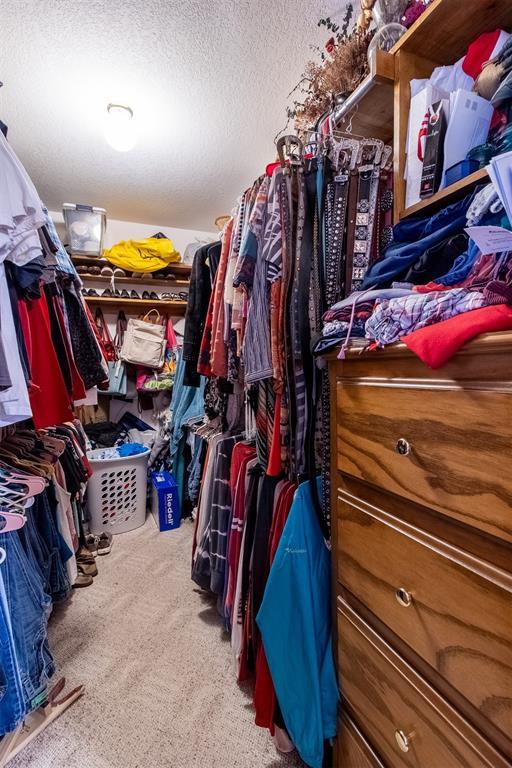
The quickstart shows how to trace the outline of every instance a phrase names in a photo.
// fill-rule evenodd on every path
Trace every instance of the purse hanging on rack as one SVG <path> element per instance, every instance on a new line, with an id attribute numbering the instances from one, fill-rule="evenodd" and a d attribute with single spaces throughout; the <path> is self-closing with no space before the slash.
<path id="1" fill-rule="evenodd" d="M 126 317 L 123 311 L 120 311 L 116 323 L 116 333 L 113 346 L 115 355 L 114 360 L 108 362 L 109 374 L 109 387 L 105 394 L 120 397 L 125 397 L 127 393 L 127 376 L 125 363 L 121 359 L 119 353 L 123 343 L 127 324 Z"/>
<path id="2" fill-rule="evenodd" d="M 164 364 L 166 347 L 165 328 L 161 323 L 161 317 L 157 309 L 152 309 L 141 319 L 129 319 L 120 354 L 121 358 L 124 362 L 152 369 L 160 370 Z M 153 322 L 149 318 L 156 312 L 156 318 Z"/>
<path id="3" fill-rule="evenodd" d="M 143 368 L 137 371 L 136 387 L 139 394 L 154 394 L 160 391 L 170 391 L 173 387 L 177 362 L 177 341 L 172 322 L 169 318 L 164 317 L 161 322 L 165 329 L 166 343 L 166 348 L 164 364 L 160 371 L 155 371 L 149 372 Z"/>

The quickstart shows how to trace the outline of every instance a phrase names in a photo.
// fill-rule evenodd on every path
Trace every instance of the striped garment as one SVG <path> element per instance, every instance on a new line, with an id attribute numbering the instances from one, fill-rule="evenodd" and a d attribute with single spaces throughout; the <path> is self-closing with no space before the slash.
<path id="1" fill-rule="evenodd" d="M 387 300 L 377 300 L 374 312 L 367 321 L 365 332 L 366 338 L 375 340 L 380 344 L 388 344 L 398 341 L 400 337 L 420 328 L 448 319 L 457 315 L 486 305 L 486 300 L 481 292 L 460 288 L 447 291 L 440 291 L 424 294 L 415 294 L 405 297 Z"/>
<path id="2" fill-rule="evenodd" d="M 242 435 L 227 437 L 219 442 L 214 457 L 215 462 L 212 468 L 213 484 L 210 512 L 210 517 L 206 524 L 201 540 L 196 549 L 192 572 L 192 579 L 200 586 L 222 596 L 224 589 L 224 580 L 227 558 L 228 535 L 231 521 L 232 503 L 230 481 L 230 471 L 232 452 L 236 443 L 242 440 Z"/>

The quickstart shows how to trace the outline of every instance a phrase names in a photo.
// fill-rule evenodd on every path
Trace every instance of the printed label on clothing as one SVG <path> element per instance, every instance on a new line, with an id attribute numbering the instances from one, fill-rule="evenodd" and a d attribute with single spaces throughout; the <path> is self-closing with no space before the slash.
<path id="1" fill-rule="evenodd" d="M 477 226 L 465 228 L 465 231 L 478 247 L 483 255 L 512 250 L 512 232 L 504 228 L 497 226 Z"/>
<path id="2" fill-rule="evenodd" d="M 31 703 L 31 707 L 32 709 L 36 709 L 40 707 L 46 700 L 47 696 L 47 690 L 45 689 L 42 691 L 36 696 L 32 699 Z"/>

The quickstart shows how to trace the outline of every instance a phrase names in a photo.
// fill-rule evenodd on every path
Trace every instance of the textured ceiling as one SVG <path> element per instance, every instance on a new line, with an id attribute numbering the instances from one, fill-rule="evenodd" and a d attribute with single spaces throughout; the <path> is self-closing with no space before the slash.
<path id="1" fill-rule="evenodd" d="M 9 138 L 49 208 L 59 210 L 63 202 L 80 202 L 104 206 L 111 218 L 209 230 L 216 215 L 230 210 L 238 193 L 274 158 L 273 137 L 285 124 L 286 96 L 297 82 L 311 53 L 310 45 L 324 43 L 326 36 L 315 24 L 325 14 L 337 15 L 345 0 L 152 0 L 0 0 L 0 79 L 6 84 L 0 91 L 0 117 L 9 127 Z M 126 154 L 110 149 L 103 136 L 103 122 L 108 102 L 126 103 L 133 108 L 139 140 L 134 150 Z"/>

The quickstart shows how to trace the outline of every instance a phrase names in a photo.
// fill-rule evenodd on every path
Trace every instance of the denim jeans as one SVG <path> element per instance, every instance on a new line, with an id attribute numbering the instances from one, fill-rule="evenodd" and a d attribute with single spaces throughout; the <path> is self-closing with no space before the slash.
<path id="1" fill-rule="evenodd" d="M 63 600 L 69 596 L 71 589 L 65 564 L 66 554 L 69 550 L 57 528 L 55 517 L 52 511 L 52 504 L 55 505 L 55 500 L 52 495 L 53 490 L 50 486 L 47 490 L 37 496 L 32 507 L 38 531 L 46 546 L 48 553 L 46 560 L 39 564 L 45 576 L 45 588 L 55 602 Z"/>
<path id="2" fill-rule="evenodd" d="M 446 207 L 431 217 L 415 217 L 402 220 L 393 228 L 393 242 L 386 250 L 382 259 L 374 264 L 368 271 L 362 285 L 363 290 L 376 286 L 386 285 L 408 270 L 425 251 L 453 235 L 462 231 L 466 224 L 466 213 L 472 200 L 474 192 L 460 201 Z"/>
<path id="3" fill-rule="evenodd" d="M 0 568 L 0 736 L 14 730 L 24 717 L 26 713 L 21 679 L 16 658 L 15 647 L 12 625 L 3 578 L 5 562 Z"/>
<path id="4" fill-rule="evenodd" d="M 191 449 L 192 457 L 188 467 L 188 496 L 193 506 L 196 506 L 199 496 L 199 492 L 201 481 L 202 471 L 204 463 L 204 457 L 203 448 L 205 444 L 204 440 L 196 434 L 189 435 L 189 443 L 191 443 Z"/>
<path id="5" fill-rule="evenodd" d="M 14 652 L 21 683 L 25 714 L 38 707 L 44 699 L 48 681 L 54 672 L 54 666 L 47 639 L 47 625 L 52 605 L 52 599 L 45 591 L 39 570 L 23 549 L 19 535 L 15 532 L 0 534 L 0 546 L 6 551 L 6 559 L 0 566 L 0 571 L 5 589 L 7 604 L 11 620 L 14 643 Z"/>
<path id="6" fill-rule="evenodd" d="M 183 425 L 187 420 L 204 415 L 204 390 L 205 378 L 201 377 L 199 387 L 191 387 L 184 384 L 185 362 L 181 356 L 177 366 L 170 409 L 172 414 L 171 422 L 170 455 L 172 459 L 178 450 L 179 445 L 183 434 Z"/>

